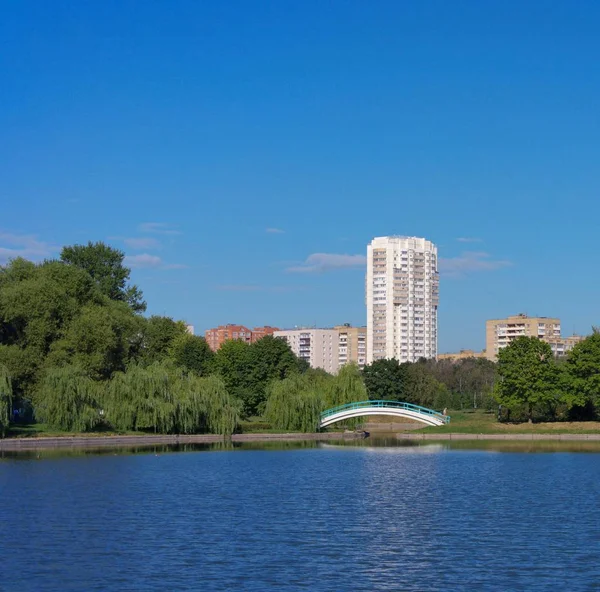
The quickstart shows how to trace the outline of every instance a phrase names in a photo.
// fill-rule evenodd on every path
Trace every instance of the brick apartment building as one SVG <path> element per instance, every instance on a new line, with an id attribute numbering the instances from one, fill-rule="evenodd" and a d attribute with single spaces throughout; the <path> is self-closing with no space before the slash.
<path id="1" fill-rule="evenodd" d="M 227 324 L 216 328 L 210 329 L 205 332 L 205 338 L 209 346 L 213 351 L 217 351 L 225 341 L 232 340 L 240 340 L 248 343 L 252 343 L 268 335 L 272 335 L 278 328 L 269 326 L 257 327 L 250 329 L 243 325 Z"/>

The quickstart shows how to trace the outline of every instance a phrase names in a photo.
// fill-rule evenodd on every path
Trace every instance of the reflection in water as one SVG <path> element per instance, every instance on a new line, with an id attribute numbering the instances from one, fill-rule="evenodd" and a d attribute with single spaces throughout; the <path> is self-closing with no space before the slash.
<path id="1" fill-rule="evenodd" d="M 383 452 L 427 454 L 445 451 L 475 451 L 529 453 L 558 452 L 579 452 L 600 453 L 600 441 L 542 441 L 454 440 L 434 441 L 402 440 L 395 434 L 360 439 L 334 440 L 323 442 L 308 440 L 234 442 L 227 440 L 204 444 L 192 443 L 151 445 L 153 444 L 112 447 L 98 447 L 43 449 L 35 450 L 0 450 L 0 460 L 38 460 L 65 457 L 109 456 L 124 455 L 157 455 L 182 452 L 201 452 L 267 450 L 334 449 L 345 449 L 350 450 L 358 448 Z"/>
<path id="2" fill-rule="evenodd" d="M 0 504 L 0 523 L 6 536 L 0 537 L 0 553 L 15 560 L 7 589 L 36 592 L 93 590 L 144 592 L 148 590 L 259 591 L 370 591 L 385 590 L 434 591 L 491 590 L 591 590 L 600 580 L 600 455 L 564 453 L 564 449 L 592 444 L 552 442 L 562 454 L 522 454 L 514 445 L 530 450 L 531 442 L 413 442 L 374 438 L 366 441 L 229 443 L 91 450 L 45 451 L 5 455 L 0 465 L 0 487 L 5 503 Z M 486 446 L 498 451 L 510 443 L 510 454 L 490 454 Z M 535 443 L 535 447 L 548 450 L 546 443 Z"/>

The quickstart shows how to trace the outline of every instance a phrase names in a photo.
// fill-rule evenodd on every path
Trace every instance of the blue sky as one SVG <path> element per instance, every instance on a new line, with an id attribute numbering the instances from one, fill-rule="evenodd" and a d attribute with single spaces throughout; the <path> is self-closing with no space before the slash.
<path id="1" fill-rule="evenodd" d="M 439 351 L 484 347 L 484 320 L 518 312 L 561 317 L 564 333 L 586 333 L 598 320 L 598 243 L 600 168 L 600 3 L 589 1 L 379 1 L 230 2 L 105 0 L 93 2 L 27 0 L 0 3 L 0 262 L 20 254 L 36 260 L 57 254 L 61 245 L 101 239 L 124 250 L 152 313 L 184 318 L 200 331 L 226 322 L 287 327 L 304 324 L 364 323 L 364 253 L 372 237 L 392 234 L 423 236 L 438 244 L 442 270 L 439 322 Z"/>

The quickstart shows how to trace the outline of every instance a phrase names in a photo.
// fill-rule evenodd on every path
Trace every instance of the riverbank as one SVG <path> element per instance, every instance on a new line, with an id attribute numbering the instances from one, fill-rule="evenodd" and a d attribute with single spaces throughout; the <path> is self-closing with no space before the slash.
<path id="1" fill-rule="evenodd" d="M 157 435 L 147 434 L 149 435 L 62 436 L 15 438 L 8 438 L 0 440 L 0 450 L 26 450 L 52 448 L 122 447 L 129 446 L 152 445 L 205 444 L 220 442 L 229 439 L 222 436 L 207 434 L 185 435 Z M 365 433 L 355 432 L 326 432 L 322 433 L 272 433 L 234 434 L 229 440 L 237 442 L 300 441 L 325 441 L 347 439 L 361 439 L 365 437 Z"/>
<path id="2" fill-rule="evenodd" d="M 208 444 L 222 442 L 228 439 L 218 435 L 199 434 L 197 435 L 143 435 L 69 436 L 14 438 L 0 440 L 0 450 L 7 451 L 78 448 L 116 448 L 142 446 L 192 444 Z M 398 440 L 461 441 L 591 441 L 600 442 L 600 434 L 550 433 L 467 434 L 463 433 L 426 433 L 418 431 L 411 431 L 392 434 Z M 229 439 L 233 442 L 312 441 L 331 441 L 364 439 L 365 435 L 359 432 L 325 432 L 321 433 L 273 433 L 235 434 Z"/>

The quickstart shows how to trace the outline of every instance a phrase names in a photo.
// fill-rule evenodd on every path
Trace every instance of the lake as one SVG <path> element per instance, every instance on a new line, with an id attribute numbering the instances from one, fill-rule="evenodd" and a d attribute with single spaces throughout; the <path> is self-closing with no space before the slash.
<path id="1" fill-rule="evenodd" d="M 315 442 L 227 447 L 187 446 L 181 452 L 166 448 L 131 451 L 90 451 L 7 454 L 0 460 L 2 591 L 58 591 L 309 590 L 313 591 L 436 590 L 600 590 L 600 447 L 574 444 L 568 447 L 537 445 L 469 448 L 469 444 L 403 444 L 392 440 L 369 440 L 338 445 Z"/>

